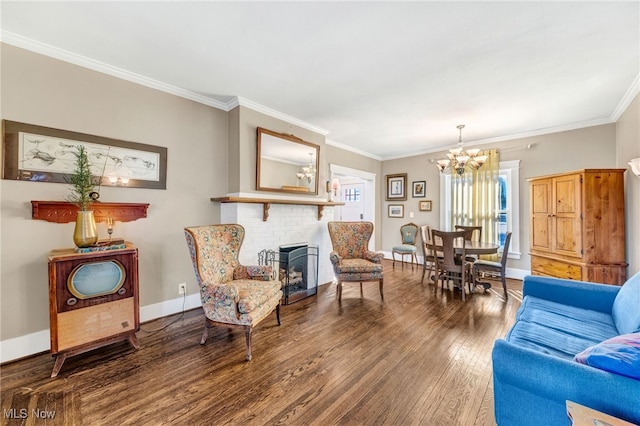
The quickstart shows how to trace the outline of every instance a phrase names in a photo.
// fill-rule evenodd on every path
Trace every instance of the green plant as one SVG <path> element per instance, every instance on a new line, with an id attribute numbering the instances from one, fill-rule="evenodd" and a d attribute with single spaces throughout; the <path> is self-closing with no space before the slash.
<path id="1" fill-rule="evenodd" d="M 94 200 L 91 195 L 94 191 L 96 184 L 96 180 L 91 171 L 91 164 L 88 158 L 84 145 L 77 145 L 74 154 L 76 158 L 75 169 L 69 180 L 71 187 L 71 193 L 67 198 L 68 201 L 77 205 L 81 211 L 86 211 Z"/>

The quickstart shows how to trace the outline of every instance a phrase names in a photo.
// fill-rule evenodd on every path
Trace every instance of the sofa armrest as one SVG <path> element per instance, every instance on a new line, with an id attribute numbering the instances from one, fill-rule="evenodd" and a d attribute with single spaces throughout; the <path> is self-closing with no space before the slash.
<path id="1" fill-rule="evenodd" d="M 585 365 L 569 360 L 549 355 L 499 339 L 495 342 L 492 353 L 495 395 L 496 415 L 504 409 L 513 410 L 514 402 L 520 398 L 529 399 L 531 395 L 564 407 L 565 401 L 569 400 L 635 423 L 640 423 L 640 410 L 638 404 L 640 400 L 640 381 Z M 509 389 L 509 392 L 502 392 L 501 389 Z"/>
<path id="2" fill-rule="evenodd" d="M 365 259 L 374 263 L 381 263 L 382 259 L 384 258 L 384 254 L 380 252 L 368 251 L 366 251 L 364 257 Z"/>
<path id="3" fill-rule="evenodd" d="M 263 281 L 267 281 L 272 280 L 272 266 L 249 266 L 239 265 L 234 269 L 233 278 L 234 280 L 241 279 L 246 279 Z"/>
<path id="4" fill-rule="evenodd" d="M 523 296 L 531 296 L 559 303 L 600 312 L 611 313 L 614 300 L 620 289 L 620 287 L 613 285 L 600 284 L 581 281 L 529 275 L 523 279 Z"/>

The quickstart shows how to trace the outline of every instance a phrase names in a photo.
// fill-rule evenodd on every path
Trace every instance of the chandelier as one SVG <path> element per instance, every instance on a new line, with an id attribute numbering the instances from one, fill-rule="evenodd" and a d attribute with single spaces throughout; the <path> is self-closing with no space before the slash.
<path id="1" fill-rule="evenodd" d="M 315 172 L 316 172 L 315 168 L 313 164 L 313 153 L 309 153 L 309 165 L 301 168 L 302 169 L 295 174 L 299 180 L 306 179 L 309 185 L 315 177 Z"/>
<path id="2" fill-rule="evenodd" d="M 465 151 L 463 148 L 462 137 L 462 129 L 466 126 L 462 124 L 457 126 L 459 133 L 458 147 L 454 149 L 451 149 L 447 155 L 448 159 L 437 160 L 437 166 L 441 173 L 450 168 L 456 171 L 457 174 L 462 175 L 465 171 L 465 167 L 468 167 L 473 170 L 479 169 L 487 159 L 487 155 L 478 156 L 480 149 L 470 149 Z"/>

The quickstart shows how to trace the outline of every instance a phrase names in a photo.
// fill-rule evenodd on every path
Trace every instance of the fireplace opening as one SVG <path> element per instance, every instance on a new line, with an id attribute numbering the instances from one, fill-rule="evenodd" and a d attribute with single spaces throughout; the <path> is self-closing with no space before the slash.
<path id="1" fill-rule="evenodd" d="M 283 304 L 287 305 L 307 297 L 317 294 L 318 278 L 318 246 L 308 246 L 307 243 L 293 243 L 279 246 L 278 252 L 270 250 L 263 250 L 258 254 L 260 265 L 271 265 L 277 273 L 277 278 L 282 283 L 283 295 Z"/>

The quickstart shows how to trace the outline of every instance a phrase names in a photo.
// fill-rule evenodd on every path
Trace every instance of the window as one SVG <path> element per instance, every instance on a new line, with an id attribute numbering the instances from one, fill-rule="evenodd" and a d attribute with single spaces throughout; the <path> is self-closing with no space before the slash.
<path id="1" fill-rule="evenodd" d="M 352 188 L 347 188 L 344 190 L 343 197 L 343 201 L 346 202 L 359 202 L 360 200 L 360 188 L 350 187 Z"/>
<path id="2" fill-rule="evenodd" d="M 513 231 L 508 257 L 518 259 L 520 258 L 519 235 L 519 160 L 500 162 L 499 170 L 499 183 L 496 190 L 499 191 L 498 202 L 498 226 L 499 242 L 502 248 L 504 243 L 507 231 Z M 440 203 L 441 207 L 440 216 L 440 223 L 444 229 L 452 229 L 453 225 L 450 222 L 451 213 L 445 210 L 447 207 L 452 205 L 451 200 L 451 174 L 440 174 Z"/>

